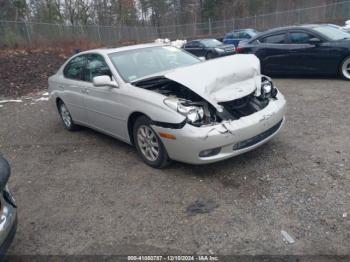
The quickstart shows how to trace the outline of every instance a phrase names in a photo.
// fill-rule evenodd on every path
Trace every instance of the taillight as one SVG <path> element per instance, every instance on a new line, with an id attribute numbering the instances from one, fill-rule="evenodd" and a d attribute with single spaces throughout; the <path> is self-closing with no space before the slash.
<path id="1" fill-rule="evenodd" d="M 236 47 L 236 53 L 243 53 L 244 49 L 243 47 Z"/>

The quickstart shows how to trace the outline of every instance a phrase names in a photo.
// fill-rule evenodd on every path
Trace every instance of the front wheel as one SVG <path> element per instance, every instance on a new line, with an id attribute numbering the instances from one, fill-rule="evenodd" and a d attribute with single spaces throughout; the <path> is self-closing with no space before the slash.
<path id="1" fill-rule="evenodd" d="M 134 143 L 138 153 L 141 157 L 145 163 L 155 168 L 161 168 L 166 166 L 169 162 L 169 158 L 165 148 L 162 143 L 155 131 L 151 128 L 150 123 L 150 119 L 144 116 L 137 119 L 134 125 L 133 130 Z"/>
<path id="2" fill-rule="evenodd" d="M 340 70 L 340 72 L 343 78 L 347 79 L 345 80 L 350 80 L 350 56 L 346 58 L 345 58 L 343 62 L 342 63 Z"/>

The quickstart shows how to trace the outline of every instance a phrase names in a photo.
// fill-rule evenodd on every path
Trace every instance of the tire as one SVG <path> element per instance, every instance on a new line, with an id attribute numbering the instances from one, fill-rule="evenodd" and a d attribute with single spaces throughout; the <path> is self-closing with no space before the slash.
<path id="1" fill-rule="evenodd" d="M 61 101 L 58 104 L 58 108 L 59 114 L 61 118 L 64 128 L 70 131 L 74 131 L 78 129 L 78 127 L 74 122 L 68 109 L 65 104 Z"/>
<path id="2" fill-rule="evenodd" d="M 170 163 L 168 155 L 166 150 L 160 139 L 154 130 L 150 127 L 150 119 L 145 116 L 140 116 L 142 117 L 137 118 L 133 126 L 133 133 L 134 143 L 137 151 L 139 155 L 143 160 L 146 164 L 154 168 L 162 168 L 166 166 Z"/>
<path id="3" fill-rule="evenodd" d="M 212 52 L 208 52 L 206 55 L 206 60 L 209 60 L 214 58 L 215 57 L 213 53 Z"/>
<path id="4" fill-rule="evenodd" d="M 350 80 L 350 56 L 346 58 L 345 58 L 342 63 L 340 67 L 340 73 L 343 78 L 347 80 Z"/>

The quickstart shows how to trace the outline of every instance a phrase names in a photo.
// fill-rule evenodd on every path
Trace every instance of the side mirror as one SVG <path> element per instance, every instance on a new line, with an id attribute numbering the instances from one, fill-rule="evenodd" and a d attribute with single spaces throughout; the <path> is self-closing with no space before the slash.
<path id="1" fill-rule="evenodd" d="M 322 41 L 318 38 L 312 38 L 309 40 L 309 44 L 316 45 L 320 44 L 321 42 Z"/>
<path id="2" fill-rule="evenodd" d="M 206 58 L 204 57 L 198 57 L 202 62 L 206 61 Z"/>
<path id="3" fill-rule="evenodd" d="M 118 85 L 115 81 L 111 80 L 111 77 L 107 75 L 103 75 L 101 76 L 97 76 L 93 78 L 93 85 L 97 87 L 104 86 L 109 86 L 115 88 L 119 87 L 118 86 Z"/>
<path id="4" fill-rule="evenodd" d="M 0 191 L 2 191 L 6 185 L 9 179 L 11 172 L 10 166 L 6 159 L 0 156 Z"/>

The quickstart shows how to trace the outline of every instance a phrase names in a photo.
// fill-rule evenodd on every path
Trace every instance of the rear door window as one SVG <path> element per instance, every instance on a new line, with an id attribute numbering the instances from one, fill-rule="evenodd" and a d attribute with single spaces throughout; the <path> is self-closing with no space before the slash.
<path id="1" fill-rule="evenodd" d="M 308 33 L 304 32 L 290 32 L 289 37 L 291 43 L 294 44 L 306 44 L 310 42 L 310 39 L 314 38 L 314 36 Z"/>
<path id="2" fill-rule="evenodd" d="M 262 43 L 279 44 L 284 44 L 286 43 L 285 38 L 286 38 L 286 34 L 285 33 L 281 33 L 281 34 L 272 35 L 267 37 L 265 37 L 259 40 Z"/>
<path id="3" fill-rule="evenodd" d="M 86 55 L 81 55 L 74 58 L 68 62 L 63 71 L 64 77 L 71 79 L 78 80 L 83 80 L 83 71 L 87 61 L 87 59 Z"/>

